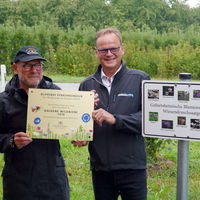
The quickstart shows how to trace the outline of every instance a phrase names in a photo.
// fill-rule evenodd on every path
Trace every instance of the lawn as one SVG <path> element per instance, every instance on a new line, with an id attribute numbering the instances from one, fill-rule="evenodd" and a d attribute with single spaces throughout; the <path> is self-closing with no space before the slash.
<path id="1" fill-rule="evenodd" d="M 67 75 L 59 74 L 48 74 L 48 72 L 44 72 L 44 75 L 49 77 L 54 81 L 52 82 L 67 83 L 79 83 L 83 80 L 84 80 L 85 77 L 76 77 Z M 8 82 L 12 77 L 12 75 L 7 75 L 6 78 L 6 82 Z M 0 82 L 1 80 L 1 75 L 0 77 Z"/>
<path id="2" fill-rule="evenodd" d="M 177 157 L 177 140 L 172 140 L 171 144 L 167 144 L 165 148 L 161 150 L 161 151 L 154 163 L 148 163 L 148 200 L 176 200 L 176 193 Z M 69 178 L 71 193 L 71 200 L 93 200 L 94 198 L 92 189 L 91 174 L 89 167 L 89 158 L 87 147 L 73 147 L 70 141 L 61 140 L 61 148 L 66 164 L 66 168 Z M 188 186 L 188 200 L 199 200 L 200 192 L 200 159 L 200 143 L 196 142 L 190 141 L 189 156 Z M 3 164 L 3 157 L 1 153 L 0 160 L 0 165 L 2 170 Z M 2 199 L 2 185 L 0 186 L 0 199 Z M 2 179 L 0 182 L 2 184 Z"/>

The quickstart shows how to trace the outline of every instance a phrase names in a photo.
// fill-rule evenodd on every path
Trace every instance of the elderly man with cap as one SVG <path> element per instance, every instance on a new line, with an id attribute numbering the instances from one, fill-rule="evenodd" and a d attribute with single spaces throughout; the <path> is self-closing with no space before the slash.
<path id="1" fill-rule="evenodd" d="M 14 75 L 7 85 L 4 92 L 0 94 L 0 152 L 4 154 L 5 165 L 2 173 L 3 179 L 3 200 L 69 200 L 69 187 L 68 180 L 65 168 L 65 164 L 60 149 L 60 145 L 58 140 L 32 139 L 26 133 L 26 121 L 27 111 L 28 89 L 31 88 L 54 89 L 60 89 L 59 87 L 53 84 L 50 78 L 43 76 L 43 66 L 42 61 L 47 61 L 39 53 L 37 48 L 33 46 L 26 46 L 21 48 L 15 56 L 13 65 Z"/>

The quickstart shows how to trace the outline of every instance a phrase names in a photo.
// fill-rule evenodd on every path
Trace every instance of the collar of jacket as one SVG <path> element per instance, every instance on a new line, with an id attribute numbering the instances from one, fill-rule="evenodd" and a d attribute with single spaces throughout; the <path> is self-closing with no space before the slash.
<path id="1" fill-rule="evenodd" d="M 97 80 L 98 82 L 102 83 L 101 76 L 101 70 L 102 66 L 100 64 L 97 69 L 97 70 L 93 76 L 93 78 Z M 122 63 L 121 61 L 122 65 L 122 67 L 118 73 L 116 74 L 114 79 L 119 79 L 117 78 L 121 77 L 122 74 L 126 71 L 127 71 L 127 69 L 126 65 L 123 61 L 122 59 Z"/>
<path id="2" fill-rule="evenodd" d="M 16 90 L 20 89 L 19 86 L 19 80 L 18 75 L 15 74 L 12 78 L 7 84 L 5 90 L 6 91 L 10 91 L 12 89 Z M 43 77 L 38 86 L 38 88 L 46 88 L 47 84 L 48 83 L 52 83 L 52 79 L 48 78 L 50 77 L 43 76 Z"/>
<path id="3" fill-rule="evenodd" d="M 5 92 L 8 93 L 9 96 L 13 96 L 13 98 L 14 98 L 19 102 L 23 104 L 27 104 L 28 96 L 24 89 L 20 88 L 19 87 L 19 80 L 18 75 L 15 74 L 12 78 L 7 84 L 5 88 Z M 44 76 L 43 77 L 38 86 L 38 88 L 47 88 L 47 84 L 53 81 L 48 77 Z"/>

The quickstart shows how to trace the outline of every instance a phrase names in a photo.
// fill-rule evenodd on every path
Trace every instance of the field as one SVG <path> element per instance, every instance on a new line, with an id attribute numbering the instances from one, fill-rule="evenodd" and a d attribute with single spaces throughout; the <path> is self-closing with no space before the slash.
<path id="1" fill-rule="evenodd" d="M 156 160 L 152 163 L 148 163 L 148 200 L 172 200 L 176 199 L 176 193 L 177 157 L 177 141 L 173 139 L 172 143 L 166 145 L 165 149 L 162 149 Z M 73 147 L 70 141 L 61 141 L 61 148 L 64 158 L 65 158 L 66 168 L 69 178 L 71 193 L 71 200 L 94 200 L 91 178 L 91 173 L 89 167 L 89 158 L 87 147 Z M 199 161 L 200 153 L 199 149 L 200 145 L 199 142 L 190 142 L 189 159 L 188 184 L 188 200 L 199 200 L 200 192 L 200 159 Z M 2 180 L 0 180 L 0 199 L 2 199 Z M 3 156 L 1 153 L 0 160 L 0 165 L 2 170 L 3 164 Z"/>
<path id="2" fill-rule="evenodd" d="M 148 163 L 148 200 L 172 200 L 176 199 L 176 185 L 177 177 L 176 179 L 177 171 L 177 141 L 173 139 L 173 142 L 167 145 L 164 150 L 163 148 L 154 163 Z M 91 177 L 91 173 L 89 169 L 89 164 L 87 147 L 78 148 L 74 148 L 69 142 L 67 143 L 62 142 L 62 151 L 65 158 L 66 163 L 67 167 L 66 168 L 69 176 L 69 180 L 71 189 L 71 199 L 74 200 L 80 199 L 83 200 L 90 200 L 94 199 L 92 189 Z M 200 190 L 199 192 L 200 184 L 200 163 L 199 159 L 200 153 L 199 149 L 200 145 L 199 142 L 190 142 L 189 158 L 188 185 L 188 200 L 198 200 L 200 195 Z"/>

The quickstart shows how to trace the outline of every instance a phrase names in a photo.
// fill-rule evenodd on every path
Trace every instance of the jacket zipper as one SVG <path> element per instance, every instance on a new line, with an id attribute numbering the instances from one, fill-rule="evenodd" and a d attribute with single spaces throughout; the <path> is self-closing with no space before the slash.
<path id="1" fill-rule="evenodd" d="M 111 166 L 109 158 L 110 156 L 109 146 L 108 144 L 106 148 L 107 152 L 107 156 L 108 170 L 111 170 Z M 110 99 L 110 95 L 108 92 L 108 105 L 107 106 L 103 103 L 105 102 L 100 102 L 106 107 L 106 111 L 109 112 Z M 101 82 L 96 79 L 97 78 L 92 77 L 93 81 L 94 80 L 101 85 L 106 88 L 107 91 L 107 89 Z M 109 136 L 107 133 L 106 138 Z"/>

